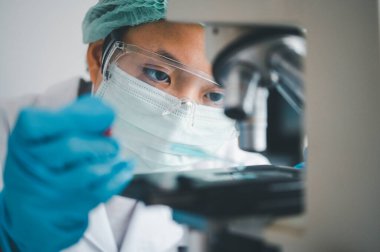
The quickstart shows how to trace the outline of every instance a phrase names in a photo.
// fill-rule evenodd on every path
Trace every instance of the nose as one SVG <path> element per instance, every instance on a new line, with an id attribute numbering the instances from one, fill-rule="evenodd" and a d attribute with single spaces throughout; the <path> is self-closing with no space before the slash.
<path id="1" fill-rule="evenodd" d="M 202 84 L 200 78 L 195 76 L 182 76 L 180 77 L 175 79 L 172 84 L 171 88 L 167 90 L 171 95 L 175 96 L 180 99 L 184 99 L 193 101 L 199 104 L 202 103 Z"/>

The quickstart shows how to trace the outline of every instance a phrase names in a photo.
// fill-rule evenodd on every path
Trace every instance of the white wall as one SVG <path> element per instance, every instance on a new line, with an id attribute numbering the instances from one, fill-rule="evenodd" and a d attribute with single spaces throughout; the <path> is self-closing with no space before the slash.
<path id="1" fill-rule="evenodd" d="M 96 0 L 24 0 L 0 0 L 0 98 L 17 96 L 30 93 L 41 92 L 50 86 L 77 75 L 87 77 L 85 59 L 86 45 L 82 44 L 81 27 L 81 22 L 88 8 L 97 2 Z"/>

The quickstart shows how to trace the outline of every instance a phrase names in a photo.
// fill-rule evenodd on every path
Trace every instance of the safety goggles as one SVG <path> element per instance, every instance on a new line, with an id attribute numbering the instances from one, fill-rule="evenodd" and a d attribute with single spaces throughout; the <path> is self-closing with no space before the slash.
<path id="1" fill-rule="evenodd" d="M 168 57 L 146 50 L 135 45 L 123 43 L 125 42 L 116 41 L 112 47 L 104 62 L 103 77 L 106 80 L 112 78 L 111 67 L 115 65 L 124 72 L 142 81 L 147 84 L 159 89 L 180 99 L 190 100 L 198 104 L 213 107 L 223 107 L 224 97 L 224 89 L 214 81 L 211 76 L 203 72 L 185 65 Z"/>

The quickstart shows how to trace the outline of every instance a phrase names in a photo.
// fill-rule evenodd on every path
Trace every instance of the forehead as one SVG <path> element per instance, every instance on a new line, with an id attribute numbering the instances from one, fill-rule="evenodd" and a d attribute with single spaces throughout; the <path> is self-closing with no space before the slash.
<path id="1" fill-rule="evenodd" d="M 207 73 L 210 74 L 211 70 L 210 64 L 205 55 L 205 51 L 204 30 L 202 26 L 197 24 L 186 24 L 163 21 L 159 21 L 129 28 L 124 37 L 124 41 L 128 43 L 133 44 L 148 50 L 162 54 L 166 52 L 171 55 L 179 61 L 184 64 Z"/>

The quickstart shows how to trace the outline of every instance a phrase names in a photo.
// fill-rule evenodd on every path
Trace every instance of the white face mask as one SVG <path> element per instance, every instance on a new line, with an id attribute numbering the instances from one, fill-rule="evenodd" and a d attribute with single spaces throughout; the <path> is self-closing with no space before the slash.
<path id="1" fill-rule="evenodd" d="M 234 121 L 227 118 L 221 109 L 196 104 L 187 100 L 181 100 L 158 89 L 124 72 L 115 65 L 110 67 L 111 78 L 102 82 L 96 94 L 109 104 L 116 110 L 117 118 L 112 130 L 114 136 L 120 141 L 123 154 L 126 158 L 136 160 L 136 173 L 172 170 L 189 169 L 200 161 L 200 157 L 181 155 L 172 148 L 176 145 L 192 148 L 200 148 L 208 153 L 214 153 L 224 144 L 237 136 Z"/>

